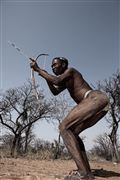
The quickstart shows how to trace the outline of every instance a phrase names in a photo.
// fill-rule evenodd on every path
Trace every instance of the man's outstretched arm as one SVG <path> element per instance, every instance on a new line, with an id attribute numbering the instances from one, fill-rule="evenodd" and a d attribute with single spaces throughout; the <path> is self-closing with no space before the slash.
<path id="1" fill-rule="evenodd" d="M 39 75 L 45 79 L 51 92 L 54 94 L 52 95 L 57 95 L 62 91 L 66 88 L 65 87 L 64 84 L 59 86 L 60 85 L 58 85 L 60 81 L 61 83 L 61 79 L 59 77 L 51 75 L 52 74 L 48 74 L 48 72 L 40 68 L 35 61 L 35 60 L 32 59 L 32 63 L 30 63 L 31 68 L 35 71 L 38 72 Z"/>
<path id="2" fill-rule="evenodd" d="M 38 72 L 39 75 L 45 79 L 47 79 L 45 80 L 51 83 L 51 84 L 59 86 L 60 84 L 60 86 L 71 77 L 71 71 L 72 70 L 68 69 L 62 74 L 58 76 L 55 76 L 50 74 L 46 71 L 40 68 L 34 60 L 31 64 L 30 62 L 31 68 L 33 68 L 34 71 Z"/>

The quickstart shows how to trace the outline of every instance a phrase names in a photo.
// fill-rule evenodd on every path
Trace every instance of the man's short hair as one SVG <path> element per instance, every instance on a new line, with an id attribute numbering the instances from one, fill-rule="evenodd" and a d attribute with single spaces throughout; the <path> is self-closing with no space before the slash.
<path id="1" fill-rule="evenodd" d="M 68 65 L 68 59 L 67 59 L 63 57 L 55 57 L 53 60 L 57 59 L 64 63 L 65 63 L 67 69 Z"/>

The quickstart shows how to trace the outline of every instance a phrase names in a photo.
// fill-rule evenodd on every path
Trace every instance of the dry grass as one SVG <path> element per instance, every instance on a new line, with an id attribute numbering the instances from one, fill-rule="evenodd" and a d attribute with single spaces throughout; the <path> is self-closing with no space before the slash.
<path id="1" fill-rule="evenodd" d="M 0 161 L 0 180 L 63 180 L 64 178 L 71 170 L 76 169 L 76 167 L 73 161 L 71 160 L 36 160 L 24 159 L 16 158 L 18 159 L 6 158 L 1 158 Z M 119 180 L 120 178 L 120 164 L 114 164 L 110 162 L 103 161 L 99 162 L 92 161 L 90 162 L 92 170 L 93 169 L 97 169 L 98 171 L 98 175 L 94 178 L 100 180 Z"/>

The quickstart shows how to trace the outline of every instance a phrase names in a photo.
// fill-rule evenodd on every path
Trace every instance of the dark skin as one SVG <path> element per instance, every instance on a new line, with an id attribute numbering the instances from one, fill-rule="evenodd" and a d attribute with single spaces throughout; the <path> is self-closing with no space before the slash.
<path id="1" fill-rule="evenodd" d="M 103 117 L 104 117 L 107 112 L 107 111 L 103 109 L 108 105 L 108 100 L 106 96 L 106 95 L 99 91 L 93 91 L 89 84 L 86 82 L 80 72 L 79 73 L 76 69 L 67 67 L 64 62 L 59 59 L 54 59 L 52 62 L 52 68 L 53 72 L 55 75 L 48 74 L 45 70 L 42 70 L 34 60 L 31 64 L 31 68 L 32 68 L 41 76 L 46 80 L 49 87 L 49 88 L 53 94 L 53 95 L 57 95 L 64 90 L 67 89 L 70 94 L 71 98 L 75 101 L 77 105 L 72 109 L 66 117 L 61 123 L 59 127 L 61 135 L 65 144 L 67 148 L 71 154 L 77 166 L 78 170 L 83 177 L 84 175 L 84 179 L 93 179 L 93 178 L 88 160 L 83 142 L 79 135 L 82 131 L 92 126 L 97 122 Z M 92 91 L 86 96 L 88 97 L 85 97 L 85 93 L 89 91 Z"/>

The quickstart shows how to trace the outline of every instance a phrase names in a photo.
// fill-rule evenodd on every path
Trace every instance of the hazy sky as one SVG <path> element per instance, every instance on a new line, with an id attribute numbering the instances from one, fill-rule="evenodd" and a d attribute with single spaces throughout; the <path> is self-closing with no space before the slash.
<path id="1" fill-rule="evenodd" d="M 120 54 L 119 45 L 120 35 L 119 37 L 120 25 L 119 0 L 71 0 L 73 1 L 65 0 L 47 0 L 42 1 L 38 0 L 0 0 L 0 66 L 0 89 L 4 90 L 20 86 L 30 78 L 30 70 L 28 61 L 12 47 L 8 43 L 8 41 L 13 42 L 29 56 L 34 57 L 41 53 L 47 53 L 51 56 L 47 58 L 45 67 L 50 73 L 51 71 L 50 67 L 52 58 L 56 56 L 63 56 L 69 59 L 69 66 L 73 66 L 79 70 L 87 81 L 95 86 L 97 81 L 107 79 L 117 70 L 120 65 Z M 96 125 L 83 133 L 87 136 L 86 145 L 89 148 L 92 143 L 92 141 L 96 136 L 105 131 L 107 127 L 104 119 Z M 55 138 L 57 133 L 53 128 L 45 123 L 41 123 L 36 126 L 36 133 L 41 137 L 49 140 Z M 40 85 L 42 81 L 42 88 L 44 88 L 46 96 L 49 96 L 49 91 L 46 85 L 42 79 L 36 75 L 37 81 Z M 41 58 L 40 66 L 43 66 L 44 58 Z"/>

